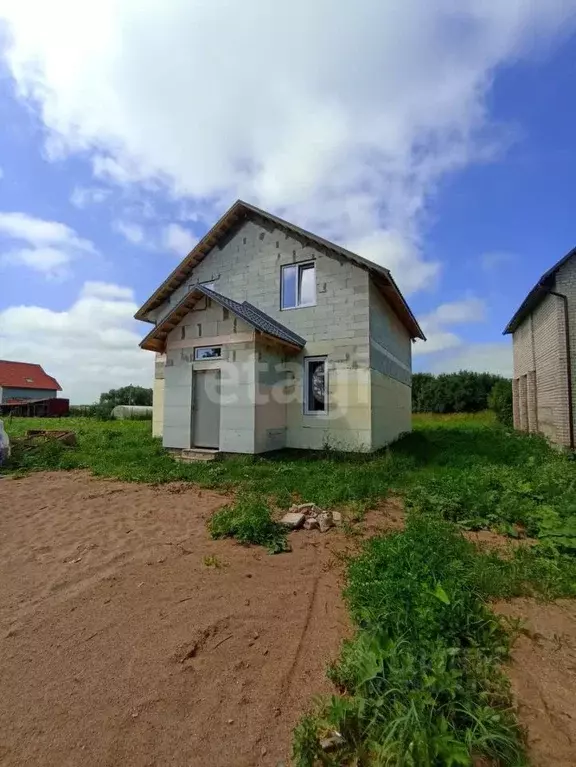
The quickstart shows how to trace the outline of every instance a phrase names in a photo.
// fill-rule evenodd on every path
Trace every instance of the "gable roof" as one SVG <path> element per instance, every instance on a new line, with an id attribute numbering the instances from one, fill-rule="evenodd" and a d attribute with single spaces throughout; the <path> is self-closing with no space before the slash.
<path id="1" fill-rule="evenodd" d="M 18 362 L 5 360 L 0 360 L 0 386 L 8 388 L 36 389 L 61 391 L 61 387 L 55 379 L 45 373 L 43 369 L 39 364 Z"/>
<path id="2" fill-rule="evenodd" d="M 201 285 L 196 285 L 145 338 L 140 344 L 141 348 L 158 352 L 163 351 L 167 336 L 203 296 L 211 299 L 233 312 L 236 316 L 263 334 L 277 339 L 289 346 L 296 349 L 302 349 L 307 341 L 245 300 L 242 304 Z M 202 339 L 198 339 L 200 346 Z"/>
<path id="3" fill-rule="evenodd" d="M 189 277 L 193 270 L 208 254 L 239 222 L 253 218 L 261 218 L 292 234 L 310 241 L 325 251 L 345 258 L 368 270 L 375 279 L 376 283 L 412 337 L 426 340 L 423 333 L 388 269 L 263 210 L 238 199 L 164 281 L 135 314 L 136 319 L 149 321 L 146 314 L 159 306 Z"/>
<path id="4" fill-rule="evenodd" d="M 574 248 L 563 257 L 546 272 L 542 275 L 526 297 L 506 327 L 503 332 L 504 335 L 514 333 L 530 313 L 532 313 L 554 286 L 554 280 L 557 273 L 562 266 L 571 258 L 576 255 L 576 248 Z"/>

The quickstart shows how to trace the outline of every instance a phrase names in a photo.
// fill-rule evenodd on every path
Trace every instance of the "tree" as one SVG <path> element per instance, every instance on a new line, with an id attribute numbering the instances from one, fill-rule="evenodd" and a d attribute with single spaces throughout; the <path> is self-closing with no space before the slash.
<path id="1" fill-rule="evenodd" d="M 153 392 L 152 388 L 146 388 L 139 386 L 131 385 L 117 389 L 113 389 L 100 395 L 99 405 L 109 412 L 117 405 L 128 405 L 151 406 L 153 403 Z"/>
<path id="2" fill-rule="evenodd" d="M 512 383 L 508 380 L 503 379 L 495 383 L 489 395 L 488 401 L 489 407 L 495 414 L 498 421 L 507 426 L 513 426 L 513 406 Z"/>

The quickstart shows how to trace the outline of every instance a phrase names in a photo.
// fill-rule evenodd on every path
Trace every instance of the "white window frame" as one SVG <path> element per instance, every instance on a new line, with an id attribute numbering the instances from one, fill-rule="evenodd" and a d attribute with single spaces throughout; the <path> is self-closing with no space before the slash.
<path id="1" fill-rule="evenodd" d="M 316 306 L 316 299 L 317 295 L 316 286 L 316 261 L 307 261 L 303 262 L 286 264 L 281 267 L 280 292 L 280 310 L 285 311 Z M 284 306 L 284 270 L 290 268 L 297 268 L 296 302 L 296 306 Z M 314 300 L 307 303 L 302 303 L 300 299 L 301 289 L 301 271 L 305 270 L 313 268 L 314 278 Z"/>
<path id="2" fill-rule="evenodd" d="M 194 361 L 204 362 L 209 361 L 222 359 L 222 346 L 199 346 L 194 348 Z M 219 353 L 218 356 L 203 357 L 199 357 L 198 353 L 206 349 L 219 349 Z"/>
<path id="3" fill-rule="evenodd" d="M 328 381 L 327 356 L 311 356 L 304 358 L 303 394 L 303 402 L 304 414 L 310 416 L 318 416 L 320 417 L 328 415 Z M 309 377 L 310 363 L 321 362 L 324 364 L 324 410 L 312 410 L 309 406 Z"/>

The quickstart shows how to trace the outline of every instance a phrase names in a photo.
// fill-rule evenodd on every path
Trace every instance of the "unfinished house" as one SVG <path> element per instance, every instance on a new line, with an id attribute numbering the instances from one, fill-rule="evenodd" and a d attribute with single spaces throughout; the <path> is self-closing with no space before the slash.
<path id="1" fill-rule="evenodd" d="M 153 324 L 141 347 L 156 354 L 153 428 L 166 448 L 200 452 L 259 453 L 285 448 L 319 449 L 325 446 L 352 451 L 370 451 L 385 445 L 411 429 L 411 340 L 425 337 L 387 269 L 239 200 L 231 207 L 136 313 L 136 318 Z"/>
<path id="2" fill-rule="evenodd" d="M 530 432 L 540 432 L 556 444 L 574 449 L 575 375 L 574 365 L 576 358 L 576 248 L 559 261 L 539 279 L 505 329 L 504 334 L 512 334 L 514 365 L 513 390 L 514 425 L 518 429 Z"/>

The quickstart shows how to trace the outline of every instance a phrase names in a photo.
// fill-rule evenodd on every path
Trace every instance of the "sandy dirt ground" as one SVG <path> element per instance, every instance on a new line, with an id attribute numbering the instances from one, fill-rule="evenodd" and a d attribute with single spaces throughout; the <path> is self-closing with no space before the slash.
<path id="1" fill-rule="evenodd" d="M 9 765 L 99 766 L 104 765 L 236 767 L 289 763 L 292 728 L 315 694 L 329 690 L 325 672 L 349 627 L 341 598 L 340 568 L 332 551 L 347 545 L 340 532 L 292 534 L 293 553 L 274 556 L 257 547 L 244 548 L 231 541 L 211 541 L 206 531 L 206 519 L 227 500 L 224 496 L 185 485 L 155 487 L 95 479 L 83 473 L 44 473 L 17 480 L 0 480 L 0 764 Z"/>
<path id="2" fill-rule="evenodd" d="M 521 620 L 521 632 L 513 647 L 512 658 L 505 670 L 509 677 L 517 704 L 519 720 L 527 732 L 529 754 L 533 767 L 574 767 L 576 763 L 576 603 L 571 600 L 560 600 L 552 604 L 545 604 L 529 599 L 516 599 L 511 602 L 496 604 L 496 611 L 503 615 Z"/>
<path id="3" fill-rule="evenodd" d="M 0 764 L 66 767 L 126 766 L 131 767 L 264 767 L 290 764 L 291 730 L 316 694 L 331 691 L 324 672 L 350 630 L 341 596 L 340 554 L 355 545 L 340 533 L 299 532 L 291 535 L 292 553 L 272 557 L 259 547 L 242 547 L 231 541 L 211 541 L 205 522 L 227 497 L 183 484 L 157 487 L 96 479 L 85 473 L 39 473 L 19 480 L 0 480 Z M 535 767 L 572 767 L 576 766 L 576 603 L 564 601 L 549 605 L 523 599 L 496 605 L 498 613 L 524 621 L 507 669 Z M 402 527 L 404 514 L 399 499 L 368 515 L 364 525 L 366 535 Z M 472 534 L 476 543 L 493 546 L 492 534 Z"/>

